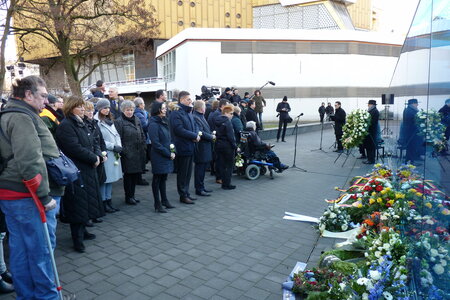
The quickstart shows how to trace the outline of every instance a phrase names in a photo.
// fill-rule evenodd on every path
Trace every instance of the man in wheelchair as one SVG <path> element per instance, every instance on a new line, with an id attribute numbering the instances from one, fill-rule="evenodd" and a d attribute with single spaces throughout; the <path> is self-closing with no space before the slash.
<path id="1" fill-rule="evenodd" d="M 246 131 L 248 131 L 248 141 L 247 139 L 249 154 L 256 159 L 265 160 L 270 163 L 272 163 L 277 172 L 280 173 L 289 168 L 288 166 L 281 163 L 279 158 L 271 149 L 274 145 L 267 144 L 261 140 L 256 131 L 256 122 L 252 121 L 246 122 Z"/>

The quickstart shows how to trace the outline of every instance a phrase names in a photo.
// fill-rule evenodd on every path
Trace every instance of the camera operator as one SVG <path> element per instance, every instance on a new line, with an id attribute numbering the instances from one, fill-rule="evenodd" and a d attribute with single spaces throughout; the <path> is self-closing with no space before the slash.
<path id="1" fill-rule="evenodd" d="M 239 94 L 239 90 L 235 88 L 232 91 L 232 98 L 231 100 L 232 104 L 236 106 L 240 104 L 241 100 L 242 100 Z"/>

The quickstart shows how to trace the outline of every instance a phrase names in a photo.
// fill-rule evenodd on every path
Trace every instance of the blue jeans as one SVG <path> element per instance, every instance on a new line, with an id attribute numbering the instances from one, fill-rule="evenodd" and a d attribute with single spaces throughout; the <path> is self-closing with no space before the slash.
<path id="1" fill-rule="evenodd" d="M 112 199 L 112 183 L 105 183 L 101 185 L 100 186 L 100 192 L 102 199 L 102 201 L 104 201 Z"/>
<path id="2" fill-rule="evenodd" d="M 43 225 L 40 219 L 38 210 L 31 197 L 18 200 L 0 200 L 0 206 L 6 217 L 6 221 L 10 234 L 9 238 L 10 256 L 10 269 L 13 277 L 14 285 L 17 296 L 16 300 L 38 299 L 47 300 L 57 300 L 58 298 L 50 256 L 43 230 Z M 48 228 L 53 248 L 56 246 L 56 216 L 57 208 L 46 212 Z M 56 200 L 61 197 L 52 197 Z"/>

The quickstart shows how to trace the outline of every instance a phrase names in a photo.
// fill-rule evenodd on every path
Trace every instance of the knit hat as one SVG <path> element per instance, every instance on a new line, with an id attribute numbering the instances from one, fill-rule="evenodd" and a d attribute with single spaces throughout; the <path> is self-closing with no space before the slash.
<path id="1" fill-rule="evenodd" d="M 48 94 L 48 102 L 51 104 L 53 104 L 57 102 L 57 99 L 54 95 Z"/>
<path id="2" fill-rule="evenodd" d="M 105 108 L 110 108 L 110 101 L 107 99 L 101 99 L 97 101 L 96 105 L 96 109 L 99 111 L 100 111 Z"/>

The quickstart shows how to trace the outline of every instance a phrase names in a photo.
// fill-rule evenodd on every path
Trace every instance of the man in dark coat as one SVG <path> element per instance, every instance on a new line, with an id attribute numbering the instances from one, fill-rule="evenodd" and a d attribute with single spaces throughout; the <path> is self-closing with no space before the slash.
<path id="1" fill-rule="evenodd" d="M 445 105 L 439 110 L 439 114 L 440 112 L 442 116 L 442 125 L 443 123 L 446 127 L 445 136 L 447 141 L 449 140 L 450 136 L 450 99 L 448 99 L 445 101 Z"/>
<path id="2" fill-rule="evenodd" d="M 223 93 L 221 94 L 220 99 L 225 99 L 229 101 L 230 103 L 232 100 L 232 92 L 231 88 L 227 87 Z"/>
<path id="3" fill-rule="evenodd" d="M 341 102 L 336 100 L 335 105 L 335 113 L 333 118 L 331 119 L 335 121 L 335 133 L 337 145 L 338 147 L 336 151 L 335 149 L 335 152 L 342 153 L 343 151 L 343 147 L 341 139 L 342 139 L 343 133 L 343 126 L 345 125 L 346 121 L 346 113 L 341 107 Z"/>
<path id="4" fill-rule="evenodd" d="M 251 99 L 248 103 L 248 107 L 247 111 L 245 115 L 247 122 L 252 121 L 254 121 L 256 124 L 256 129 L 257 131 L 261 129 L 260 122 L 259 124 L 259 119 L 255 110 L 256 105 L 254 101 L 252 100 Z"/>
<path id="5" fill-rule="evenodd" d="M 322 103 L 318 110 L 320 117 L 320 121 L 322 124 L 324 120 L 324 116 L 326 112 L 325 104 L 323 101 Z"/>
<path id="6" fill-rule="evenodd" d="M 371 121 L 368 130 L 368 134 L 365 139 L 363 143 L 365 149 L 367 154 L 367 161 L 363 162 L 365 164 L 375 164 L 375 156 L 377 144 L 377 133 L 379 117 L 379 112 L 376 106 L 376 100 L 369 100 L 368 105 L 368 111 L 371 116 Z"/>
<path id="7" fill-rule="evenodd" d="M 400 139 L 403 146 L 406 150 L 406 154 L 405 158 L 406 162 L 410 161 L 412 163 L 420 158 L 420 156 L 424 151 L 423 138 L 418 135 L 419 129 L 417 125 L 416 119 L 416 115 L 418 112 L 418 99 L 409 99 L 408 104 L 403 113 L 403 123 L 401 129 Z"/>
<path id="8" fill-rule="evenodd" d="M 241 98 L 239 94 L 239 90 L 238 89 L 234 89 L 233 91 L 232 89 L 232 93 L 231 102 L 235 105 L 239 105 L 242 99 Z"/>
<path id="9" fill-rule="evenodd" d="M 111 113 L 114 117 L 114 119 L 117 119 L 121 117 L 121 110 L 120 108 L 122 101 L 119 100 L 118 89 L 115 87 L 110 87 L 109 90 L 108 94 L 110 102 L 110 109 Z"/>
<path id="10" fill-rule="evenodd" d="M 282 102 L 278 103 L 276 110 L 278 112 L 279 116 L 279 122 L 277 134 L 277 142 L 279 142 L 280 136 L 281 133 L 282 142 L 286 142 L 285 139 L 286 130 L 289 119 L 292 121 L 292 119 L 290 119 L 289 113 L 291 110 L 290 105 L 289 105 L 287 96 L 284 96 Z"/>
<path id="11" fill-rule="evenodd" d="M 204 180 L 207 167 L 212 159 L 212 146 L 211 144 L 216 137 L 211 133 L 210 127 L 204 117 L 205 107 L 205 103 L 201 100 L 197 100 L 194 104 L 194 111 L 193 116 L 198 130 L 202 132 L 201 139 L 195 148 L 194 157 L 195 166 L 194 171 L 194 179 L 196 194 L 200 196 L 210 196 L 211 190 L 206 190 L 204 186 Z"/>
<path id="12" fill-rule="evenodd" d="M 176 150 L 177 150 L 177 158 L 176 156 L 178 170 L 177 171 L 177 188 L 180 198 L 180 203 L 190 204 L 194 204 L 195 197 L 191 197 L 189 193 L 189 187 L 192 171 L 192 167 L 195 144 L 200 141 L 200 136 L 192 115 L 192 100 L 189 93 L 185 91 L 181 91 L 179 95 L 179 109 L 174 111 L 170 115 L 170 127 Z"/>
<path id="13" fill-rule="evenodd" d="M 325 109 L 326 117 L 326 121 L 330 121 L 331 120 L 331 116 L 335 115 L 334 114 L 334 108 L 332 107 L 330 102 L 328 102 L 327 107 Z"/>
<path id="14" fill-rule="evenodd" d="M 215 118 L 216 118 L 222 114 L 221 109 L 222 111 L 222 107 L 228 104 L 229 104 L 229 100 L 225 99 L 220 99 L 219 104 L 219 106 L 217 110 L 213 111 L 209 114 L 208 119 L 207 119 L 209 127 L 210 127 L 211 131 L 214 131 L 215 129 Z"/>
<path id="15" fill-rule="evenodd" d="M 105 88 L 104 82 L 102 80 L 98 80 L 96 83 L 96 87 L 92 92 L 93 97 L 98 98 L 104 98 Z"/>

